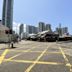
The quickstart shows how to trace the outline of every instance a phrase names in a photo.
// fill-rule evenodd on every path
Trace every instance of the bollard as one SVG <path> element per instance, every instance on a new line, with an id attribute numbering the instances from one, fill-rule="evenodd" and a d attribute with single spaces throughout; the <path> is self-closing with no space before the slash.
<path id="1" fill-rule="evenodd" d="M 13 42 L 11 42 L 11 48 L 15 47 L 13 46 Z"/>

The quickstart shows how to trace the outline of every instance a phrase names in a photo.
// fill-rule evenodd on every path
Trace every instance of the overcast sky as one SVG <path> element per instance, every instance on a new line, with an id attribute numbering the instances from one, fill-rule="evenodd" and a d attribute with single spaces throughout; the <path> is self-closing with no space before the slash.
<path id="1" fill-rule="evenodd" d="M 37 26 L 39 21 L 40 21 L 51 24 L 52 25 L 52 29 L 55 30 L 56 27 L 59 26 L 59 22 L 60 24 L 61 22 L 62 26 L 67 26 L 69 29 L 69 31 L 72 35 L 72 0 L 14 0 L 14 8 L 13 12 L 14 10 L 13 14 L 14 12 L 13 17 L 13 21 L 18 23 L 22 23 L 26 24 L 35 25 Z M 2 6 L 3 2 L 2 1 L 4 0 L 0 0 L 0 20 L 2 16 Z"/>

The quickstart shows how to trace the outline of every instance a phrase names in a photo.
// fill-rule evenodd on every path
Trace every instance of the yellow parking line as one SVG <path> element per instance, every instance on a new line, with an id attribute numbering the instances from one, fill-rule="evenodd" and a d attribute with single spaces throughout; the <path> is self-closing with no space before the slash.
<path id="1" fill-rule="evenodd" d="M 64 52 L 60 46 L 59 49 L 60 49 L 63 56 L 66 62 L 68 63 L 68 60 Z"/>
<path id="2" fill-rule="evenodd" d="M 19 53 L 9 58 L 8 59 L 10 60 L 22 54 L 23 53 Z M 29 49 L 24 52 L 29 52 L 31 50 L 35 48 L 36 47 L 33 47 Z"/>
<path id="3" fill-rule="evenodd" d="M 18 53 L 20 54 L 17 54 L 7 59 L 9 59 L 10 60 L 22 54 L 23 53 Z M 35 53 L 41 53 L 43 51 L 28 51 L 32 49 L 30 49 L 24 52 L 33 52 L 31 53 L 35 52 L 33 53 L 37 52 Z M 48 54 L 51 53 L 49 54 L 57 53 L 58 54 L 59 53 L 60 55 L 60 52 L 49 52 L 50 53 L 47 52 L 44 54 Z"/>
<path id="4" fill-rule="evenodd" d="M 72 71 L 72 67 L 71 64 L 70 64 L 68 59 L 65 54 L 62 48 L 60 46 L 59 49 L 60 49 L 63 56 L 66 62 L 66 67 L 67 65 L 70 69 L 70 72 L 71 72 L 72 72 L 71 69 Z"/>
<path id="5" fill-rule="evenodd" d="M 23 60 L 16 60 L 4 59 L 4 61 L 14 62 L 23 63 L 33 63 L 35 61 Z"/>
<path id="6" fill-rule="evenodd" d="M 62 65 L 64 63 L 54 62 L 47 62 L 43 61 L 39 61 L 35 63 L 38 64 L 42 64 L 55 65 Z M 4 61 L 14 62 L 25 63 L 34 63 L 35 61 L 23 60 L 14 60 L 4 59 Z"/>
<path id="7" fill-rule="evenodd" d="M 11 50 L 9 51 L 16 52 L 27 52 L 27 50 Z"/>
<path id="8" fill-rule="evenodd" d="M 47 50 L 46 48 L 38 57 L 33 63 L 33 64 L 28 67 L 25 71 L 26 72 L 30 72 L 30 71 L 36 64 L 39 60 L 44 54 Z"/>
<path id="9" fill-rule="evenodd" d="M 44 51 L 32 51 L 20 50 L 11 50 L 9 51 L 18 52 L 26 52 L 37 53 L 42 53 Z M 61 54 L 61 52 L 46 52 L 45 54 L 53 53 L 52 54 L 54 53 L 55 54 Z"/>
<path id="10" fill-rule="evenodd" d="M 37 64 L 44 64 L 55 65 L 60 65 L 64 63 L 52 62 L 44 62 L 38 61 Z"/>
<path id="11" fill-rule="evenodd" d="M 9 59 L 10 60 L 22 54 L 23 53 L 19 53 L 19 54 L 13 56 L 7 59 Z"/>
<path id="12" fill-rule="evenodd" d="M 46 54 L 61 54 L 61 52 L 46 52 Z"/>
<path id="13" fill-rule="evenodd" d="M 1 64 L 9 50 L 7 48 L 2 54 L 0 57 L 0 64 Z"/>

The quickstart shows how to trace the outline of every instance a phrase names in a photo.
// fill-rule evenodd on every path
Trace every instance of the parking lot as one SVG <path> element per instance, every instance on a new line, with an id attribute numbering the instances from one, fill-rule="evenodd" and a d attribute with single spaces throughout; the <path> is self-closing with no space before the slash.
<path id="1" fill-rule="evenodd" d="M 5 45 L 3 49 L 1 46 L 0 51 L 0 72 L 72 72 L 72 43 L 70 42 L 42 42 L 26 41 L 22 41 L 14 45 L 16 47 L 12 49 L 6 48 L 5 49 Z"/>

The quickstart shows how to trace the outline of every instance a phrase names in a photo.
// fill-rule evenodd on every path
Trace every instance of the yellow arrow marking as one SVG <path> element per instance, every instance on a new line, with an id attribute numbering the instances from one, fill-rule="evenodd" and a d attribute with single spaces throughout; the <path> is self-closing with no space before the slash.
<path id="1" fill-rule="evenodd" d="M 9 50 L 7 48 L 2 54 L 0 57 L 0 65 L 4 59 L 6 55 Z"/>

